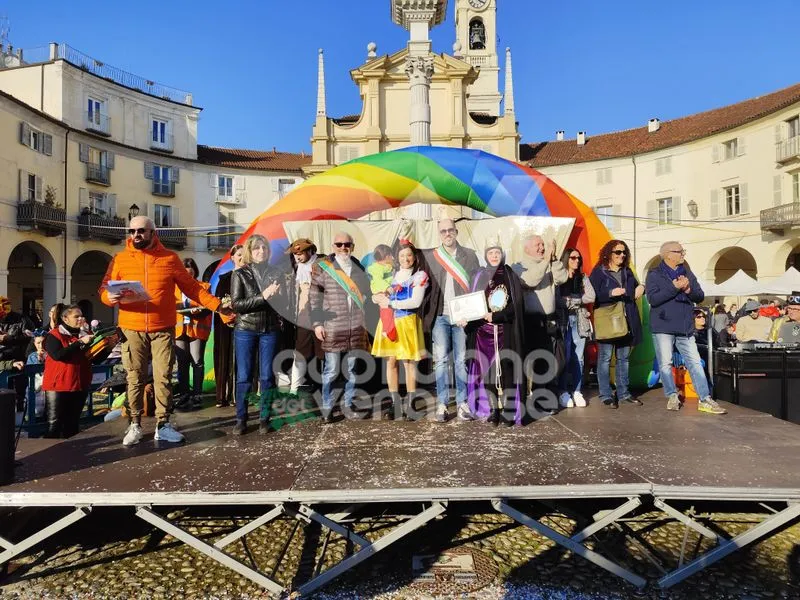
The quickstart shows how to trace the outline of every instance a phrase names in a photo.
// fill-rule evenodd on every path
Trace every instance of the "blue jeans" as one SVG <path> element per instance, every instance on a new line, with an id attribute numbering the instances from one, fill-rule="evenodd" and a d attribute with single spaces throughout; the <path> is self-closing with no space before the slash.
<path id="1" fill-rule="evenodd" d="M 236 409 L 236 420 L 247 421 L 247 395 L 251 391 L 254 366 L 256 357 L 258 358 L 261 399 L 261 420 L 269 417 L 268 411 L 264 414 L 265 402 L 265 397 L 270 388 L 274 387 L 273 363 L 278 341 L 278 332 L 263 333 L 234 329 L 234 345 L 236 369 L 236 387 L 235 391 Z"/>
<path id="2" fill-rule="evenodd" d="M 432 329 L 433 356 L 438 402 L 443 405 L 447 405 L 449 401 L 450 384 L 449 369 L 449 354 L 453 353 L 456 390 L 456 402 L 458 406 L 467 402 L 466 334 L 465 329 L 451 323 L 447 316 L 441 315 L 436 318 Z"/>
<path id="3" fill-rule="evenodd" d="M 670 334 L 654 333 L 652 336 L 659 368 L 660 376 L 666 397 L 678 393 L 672 372 L 673 362 L 673 346 L 677 349 L 683 358 L 686 367 L 690 375 L 697 394 L 701 400 L 710 396 L 710 390 L 697 348 L 694 336 L 679 336 Z"/>
<path id="4" fill-rule="evenodd" d="M 322 398 L 323 402 L 322 411 L 323 415 L 329 415 L 333 408 L 333 399 L 331 391 L 332 384 L 336 381 L 340 370 L 340 366 L 342 357 L 342 353 L 334 352 L 325 352 L 322 376 Z M 355 370 L 356 356 L 350 353 L 346 355 L 346 380 L 344 392 L 344 407 L 352 408 L 355 390 L 356 378 Z"/>
<path id="5" fill-rule="evenodd" d="M 572 393 L 581 391 L 584 365 L 584 354 L 586 339 L 579 336 L 577 329 L 577 316 L 570 313 L 568 326 L 565 332 L 565 367 L 560 378 L 559 387 L 561 391 Z M 572 385 L 568 384 L 571 375 Z"/>
<path id="6" fill-rule="evenodd" d="M 629 389 L 629 358 L 632 348 L 628 346 L 617 346 L 612 343 L 598 342 L 597 374 L 598 378 L 600 400 L 605 401 L 614 399 L 610 381 L 610 365 L 613 351 L 616 356 L 616 362 L 615 381 L 618 401 L 631 397 Z"/>

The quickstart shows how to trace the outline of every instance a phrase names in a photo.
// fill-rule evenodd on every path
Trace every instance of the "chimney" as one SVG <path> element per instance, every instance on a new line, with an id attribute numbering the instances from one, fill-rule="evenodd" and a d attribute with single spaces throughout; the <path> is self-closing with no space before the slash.
<path id="1" fill-rule="evenodd" d="M 49 58 L 52 62 L 58 59 L 58 50 L 59 48 L 58 43 L 52 42 L 49 45 Z"/>
<path id="2" fill-rule="evenodd" d="M 577 134 L 577 143 L 580 147 L 581 146 L 585 145 L 586 141 L 586 135 L 584 131 L 579 131 Z"/>
<path id="3" fill-rule="evenodd" d="M 658 131 L 660 128 L 660 120 L 657 118 L 651 118 L 648 122 L 648 132 L 651 133 Z"/>
<path id="4" fill-rule="evenodd" d="M 563 141 L 565 133 L 564 130 L 560 130 L 556 132 L 556 140 L 559 141 Z"/>

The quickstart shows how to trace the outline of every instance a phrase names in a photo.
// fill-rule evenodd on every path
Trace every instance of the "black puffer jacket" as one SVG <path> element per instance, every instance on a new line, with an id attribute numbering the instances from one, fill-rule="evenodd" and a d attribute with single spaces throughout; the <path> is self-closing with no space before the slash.
<path id="1" fill-rule="evenodd" d="M 281 274 L 266 263 L 247 265 L 233 272 L 231 278 L 231 291 L 232 309 L 237 315 L 235 325 L 236 329 L 262 333 L 279 332 L 281 327 L 279 315 L 273 306 L 278 306 L 285 301 L 283 285 L 277 294 L 269 300 L 265 300 L 262 295 L 263 291 L 274 281 L 282 282 Z"/>

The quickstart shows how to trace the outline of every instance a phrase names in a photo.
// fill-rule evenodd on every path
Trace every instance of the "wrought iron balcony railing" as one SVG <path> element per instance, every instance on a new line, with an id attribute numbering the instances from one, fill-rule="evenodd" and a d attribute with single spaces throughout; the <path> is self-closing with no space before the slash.
<path id="1" fill-rule="evenodd" d="M 163 245 L 169 247 L 177 249 L 182 249 L 187 245 L 188 231 L 186 228 L 157 228 L 157 233 L 159 238 Z"/>
<path id="2" fill-rule="evenodd" d="M 110 185 L 110 169 L 104 165 L 93 163 L 87 163 L 86 180 L 90 182 L 98 183 L 104 185 Z"/>
<path id="3" fill-rule="evenodd" d="M 768 231 L 782 235 L 786 229 L 790 229 L 794 227 L 800 227 L 800 202 L 793 202 L 760 211 L 760 226 L 762 231 Z"/>
<path id="4" fill-rule="evenodd" d="M 107 115 L 95 111 L 86 113 L 86 129 L 99 134 L 107 136 L 110 136 L 111 128 L 111 118 Z"/>
<path id="5" fill-rule="evenodd" d="M 800 159 L 800 136 L 794 136 L 776 143 L 776 162 L 783 163 Z"/>
<path id="6" fill-rule="evenodd" d="M 152 192 L 154 195 L 168 197 L 175 197 L 175 182 L 166 182 L 153 180 Z"/>
<path id="7" fill-rule="evenodd" d="M 209 251 L 222 250 L 227 251 L 234 245 L 241 234 L 241 228 L 227 227 L 221 227 L 218 231 L 207 233 L 207 247 Z"/>
<path id="8" fill-rule="evenodd" d="M 172 153 L 174 149 L 174 134 L 169 134 L 164 137 L 163 141 L 160 139 L 155 140 L 151 137 L 149 145 L 150 149 L 162 152 Z"/>
<path id="9" fill-rule="evenodd" d="M 17 212 L 17 226 L 21 229 L 40 231 L 48 236 L 55 236 L 66 231 L 66 212 L 64 208 L 48 205 L 42 202 L 30 201 L 18 203 Z"/>
<path id="10" fill-rule="evenodd" d="M 89 239 L 104 240 L 113 244 L 118 243 L 124 240 L 126 236 L 126 224 L 124 219 L 115 217 L 107 217 L 88 212 L 90 213 L 81 213 L 78 217 L 78 237 L 81 239 Z"/>

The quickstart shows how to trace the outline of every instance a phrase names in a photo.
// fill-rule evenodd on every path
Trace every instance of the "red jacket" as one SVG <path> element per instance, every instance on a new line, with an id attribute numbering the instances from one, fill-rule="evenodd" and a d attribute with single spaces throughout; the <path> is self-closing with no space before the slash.
<path id="1" fill-rule="evenodd" d="M 221 301 L 204 289 L 186 270 L 177 254 L 164 248 L 156 235 L 153 245 L 149 248 L 142 250 L 134 248 L 131 239 L 128 240 L 126 249 L 118 253 L 110 263 L 99 290 L 100 299 L 105 304 L 112 307 L 106 287 L 109 280 L 133 280 L 140 281 L 150 296 L 151 301 L 119 305 L 119 326 L 124 329 L 128 329 L 140 332 L 158 332 L 173 329 L 176 325 L 177 319 L 175 293 L 176 286 L 191 299 L 211 311 L 217 311 Z"/>
<path id="2" fill-rule="evenodd" d="M 45 344 L 49 348 L 47 358 L 45 362 L 42 386 L 42 391 L 66 392 L 89 391 L 92 377 L 91 364 L 83 348 L 78 346 L 78 338 L 67 331 L 62 325 L 49 331 Z"/>

